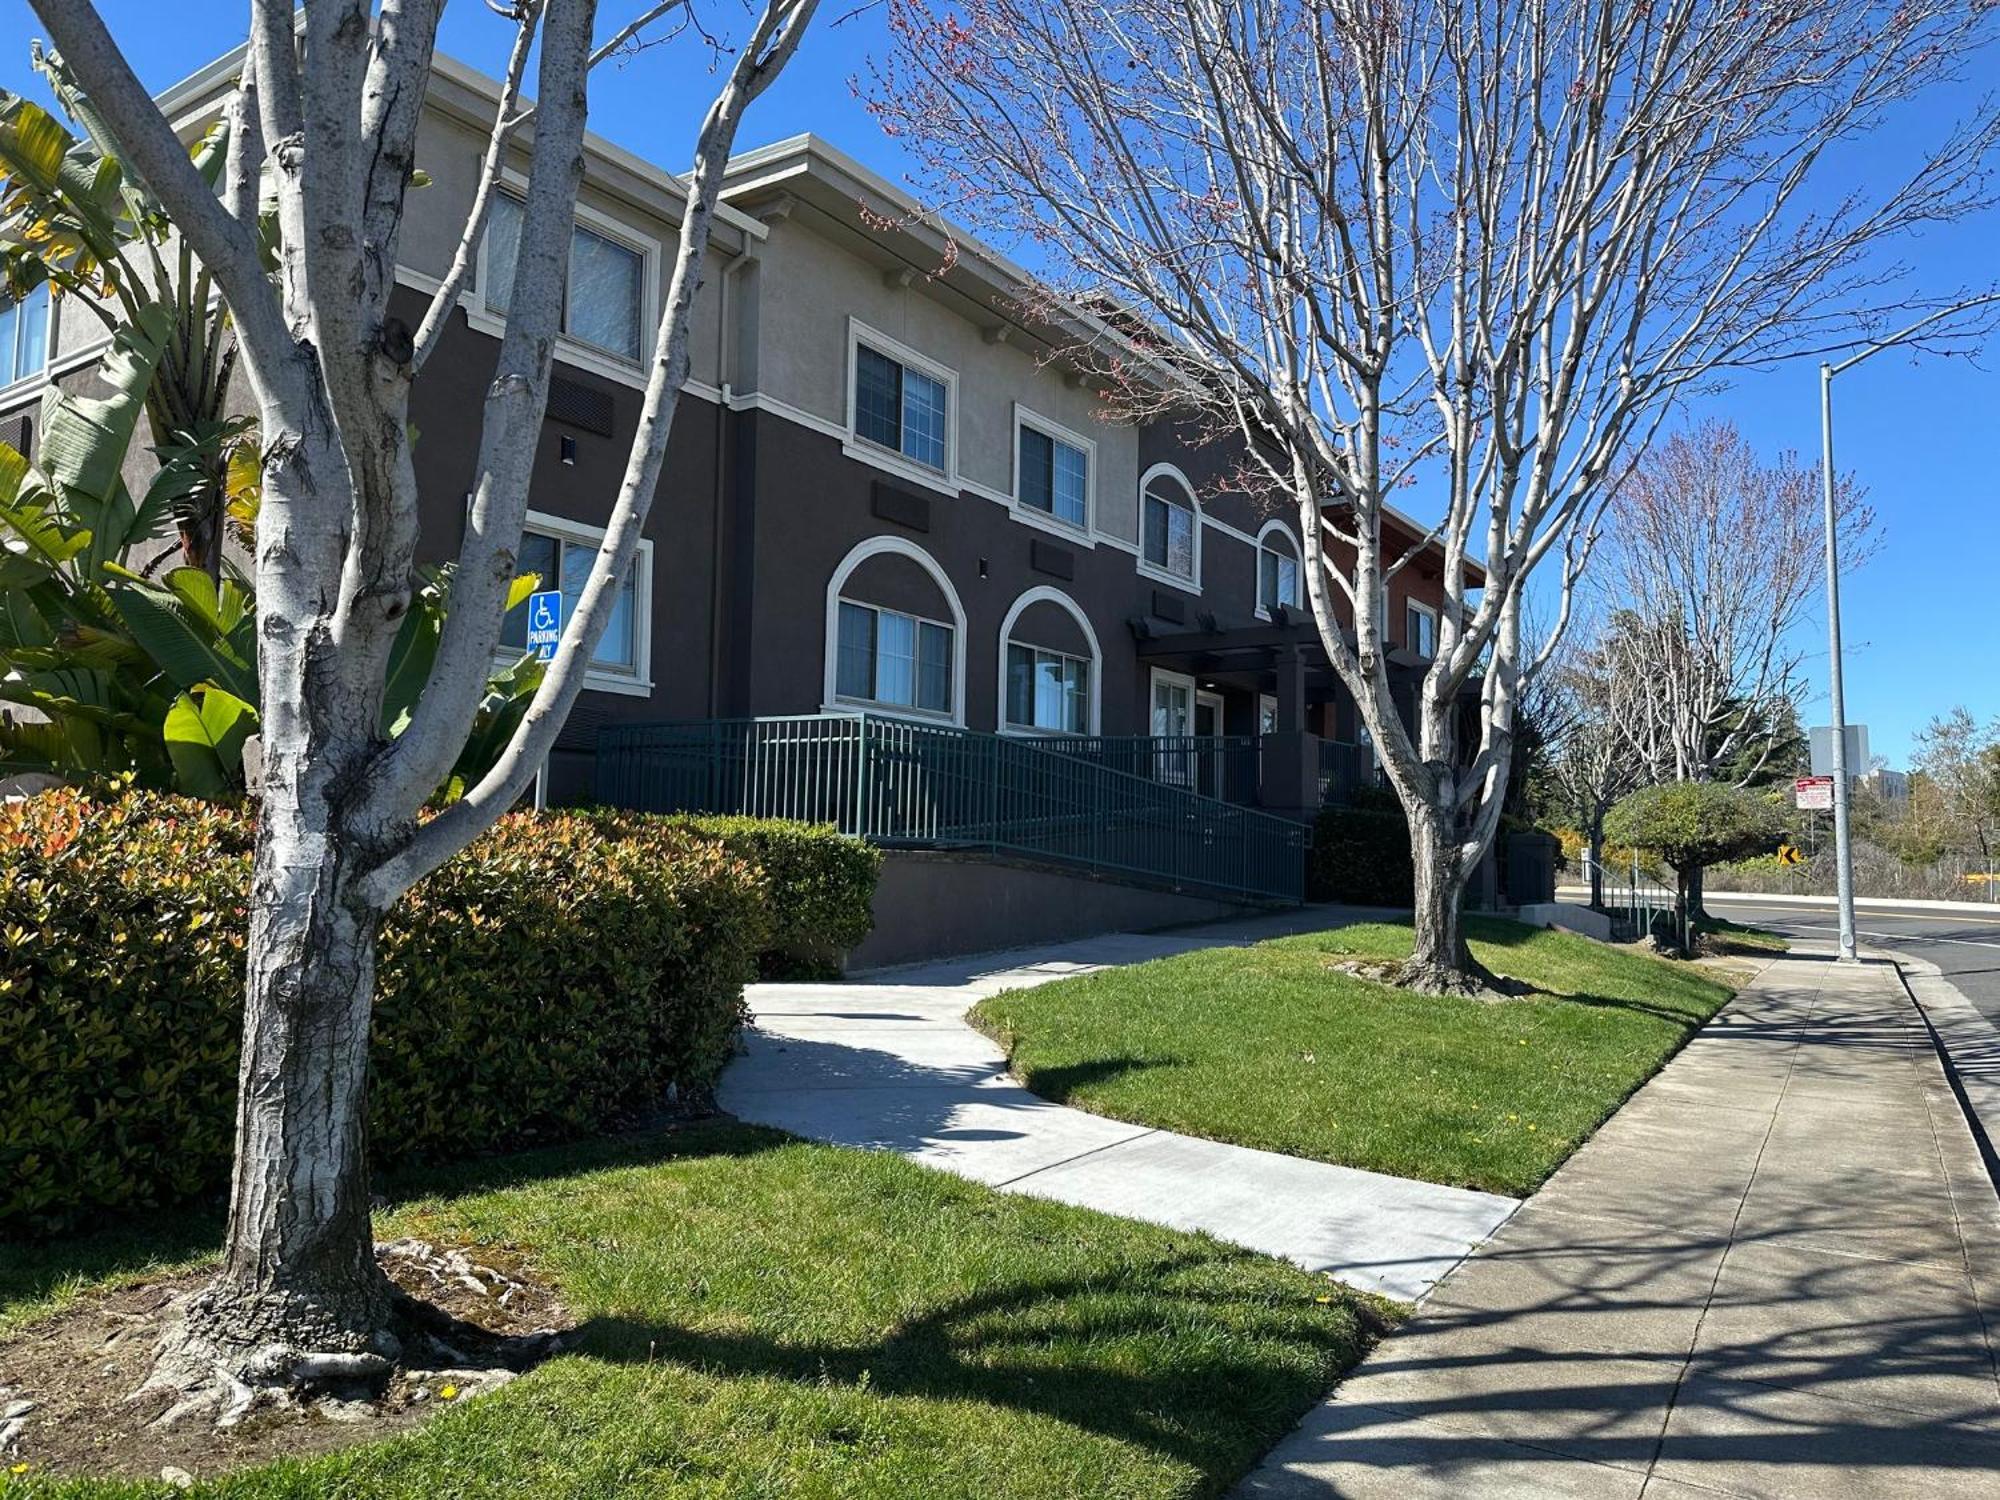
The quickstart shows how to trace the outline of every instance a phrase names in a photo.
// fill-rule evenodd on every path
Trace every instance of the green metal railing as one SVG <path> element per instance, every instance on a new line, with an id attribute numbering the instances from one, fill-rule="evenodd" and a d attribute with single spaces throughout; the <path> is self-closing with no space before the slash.
<path id="1" fill-rule="evenodd" d="M 1322 740 L 1320 744 L 1320 766 L 1319 785 L 1321 805 L 1343 806 L 1351 801 L 1355 791 L 1378 785 L 1379 775 L 1368 745 L 1332 740 Z"/>
<path id="2" fill-rule="evenodd" d="M 1049 734 L 1018 737 L 1021 742 L 1045 750 L 1085 760 L 1147 779 L 1242 805 L 1257 804 L 1260 775 L 1259 742 L 1255 735 L 1209 736 L 1118 736 Z"/>
<path id="3" fill-rule="evenodd" d="M 601 802 L 643 810 L 715 812 L 829 823 L 846 833 L 885 845 L 991 850 L 1203 892 L 1293 902 L 1302 896 L 1305 829 L 1300 824 L 1009 737 L 872 716 L 838 715 L 605 726 L 598 735 L 596 784 Z"/>

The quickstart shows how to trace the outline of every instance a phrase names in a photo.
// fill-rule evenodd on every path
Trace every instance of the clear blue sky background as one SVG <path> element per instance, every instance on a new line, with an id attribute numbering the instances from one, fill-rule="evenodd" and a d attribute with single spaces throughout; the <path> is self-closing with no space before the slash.
<path id="1" fill-rule="evenodd" d="M 1838 465 L 1859 475 L 1883 519 L 1887 542 L 1876 559 L 1846 580 L 1849 719 L 1870 725 L 1875 753 L 1905 766 L 1912 736 L 1931 717 L 1961 702 L 1983 719 L 2000 715 L 2000 613 L 1994 575 L 2000 560 L 2000 379 L 2000 342 L 1981 367 L 1965 360 L 1886 353 L 1840 379 L 1836 394 Z M 853 11 L 855 0 L 825 0 L 820 25 L 789 74 L 756 107 L 741 138 L 746 147 L 811 129 L 898 181 L 907 161 L 856 100 L 852 82 L 886 44 L 880 8 Z M 676 171 L 685 168 L 694 126 L 711 93 L 705 54 L 677 44 L 598 73 L 592 84 L 592 128 L 613 141 Z M 161 89 L 242 40 L 246 5 L 231 0 L 99 0 L 101 10 L 149 87 Z M 1797 448 L 1810 459 L 1818 445 L 1817 373 L 1804 363 L 1747 378 L 1689 415 L 1728 415 L 1763 451 Z M 2000 275 L 2000 214 L 1987 214 L 1909 247 L 1926 287 L 1941 291 Z M 503 65 L 509 28 L 476 0 L 454 0 L 441 43 L 445 51 L 494 73 Z M 0 0 L 0 85 L 45 97 L 28 65 L 27 43 L 42 30 L 25 0 Z M 1940 99 L 1931 117 L 1907 119 L 1882 132 L 1856 157 L 1856 170 L 1889 170 L 1971 98 Z M 1824 636 L 1816 620 L 1809 664 L 1817 684 L 1825 680 Z M 604 31 L 612 30 L 640 7 L 603 0 Z M 1823 689 L 1806 707 L 1813 723 L 1826 712 Z"/>

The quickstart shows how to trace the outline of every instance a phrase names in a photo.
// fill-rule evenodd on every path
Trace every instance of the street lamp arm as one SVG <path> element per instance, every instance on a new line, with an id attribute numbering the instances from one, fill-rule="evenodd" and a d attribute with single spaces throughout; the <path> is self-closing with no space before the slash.
<path id="1" fill-rule="evenodd" d="M 2000 302 L 2000 291 L 1995 291 L 1952 306 L 1938 309 L 1886 338 L 1871 344 L 1839 363 L 1822 363 L 1823 377 L 1829 380 L 1878 353 L 1902 343 L 1926 328 L 1946 318 L 1984 306 Z"/>
<path id="2" fill-rule="evenodd" d="M 1852 963 L 1857 957 L 1854 899 L 1842 651 L 1837 501 L 1834 462 L 1832 387 L 1834 377 L 1887 348 L 1893 347 L 1946 318 L 2000 301 L 2000 290 L 1931 312 L 1892 335 L 1857 351 L 1839 363 L 1820 363 L 1822 438 L 1821 482 L 1825 539 L 1825 595 L 1828 619 L 1830 757 L 1833 776 L 1839 947 L 1840 960 Z"/>

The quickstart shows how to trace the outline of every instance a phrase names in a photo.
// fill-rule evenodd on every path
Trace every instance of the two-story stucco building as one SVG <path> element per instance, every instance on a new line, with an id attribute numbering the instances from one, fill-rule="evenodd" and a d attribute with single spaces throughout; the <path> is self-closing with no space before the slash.
<path id="1" fill-rule="evenodd" d="M 550 770 L 558 800 L 591 794 L 593 744 L 607 723 L 868 711 L 978 731 L 1119 740 L 1131 768 L 1205 792 L 1294 812 L 1372 772 L 1364 735 L 1303 614 L 1296 516 L 1267 513 L 1217 482 L 1229 461 L 1171 424 L 1118 421 L 1065 351 L 1070 337 L 1021 311 L 1025 272 L 982 245 L 937 229 L 904 194 L 824 141 L 802 136 L 743 154 L 733 162 L 696 311 L 693 370 L 636 567 Z M 522 566 L 574 593 L 588 569 L 631 441 L 685 193 L 673 174 L 592 137 L 576 216 L 558 364 L 535 468 Z M 506 174 L 475 277 L 414 394 L 423 554 L 443 561 L 458 547 L 518 230 L 521 154 Z M 440 56 L 418 151 L 430 184 L 409 194 L 399 278 L 412 324 L 447 267 L 469 205 L 498 87 L 494 80 Z M 100 325 L 38 298 L 0 313 L 0 436 L 32 449 L 35 402 L 49 378 L 85 380 L 102 342 Z M 1441 559 L 1426 557 L 1399 573 L 1389 615 L 1400 670 L 1414 672 L 1435 644 Z M 226 99 L 240 58 L 232 54 L 165 94 L 168 112 L 191 137 Z"/>

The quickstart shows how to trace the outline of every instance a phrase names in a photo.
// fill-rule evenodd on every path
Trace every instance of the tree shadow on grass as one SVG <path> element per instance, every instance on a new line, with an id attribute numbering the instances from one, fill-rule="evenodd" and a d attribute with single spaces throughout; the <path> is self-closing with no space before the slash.
<path id="1" fill-rule="evenodd" d="M 13 1309 L 40 1305 L 70 1289 L 132 1282 L 195 1264 L 219 1252 L 226 1224 L 222 1204 L 210 1200 L 163 1211 L 118 1216 L 114 1227 L 29 1241 L 0 1241 L 0 1321 Z M 376 1189 L 391 1204 L 485 1193 L 595 1170 L 656 1165 L 682 1159 L 749 1156 L 798 1142 L 780 1132 L 716 1117 L 675 1127 L 601 1137 L 468 1161 L 404 1167 L 376 1175 Z"/>
<path id="2" fill-rule="evenodd" d="M 982 1404 L 1041 1415 L 1173 1458 L 1220 1483 L 1242 1472 L 1387 1331 L 1389 1318 L 1367 1299 L 1343 1297 L 1303 1319 L 1297 1306 L 1255 1289 L 1233 1294 L 1211 1286 L 1171 1285 L 1178 1272 L 1198 1272 L 1213 1260 L 1183 1255 L 1137 1272 L 1128 1266 L 1096 1276 L 1012 1279 L 968 1293 L 873 1340 L 784 1342 L 761 1333 L 699 1330 L 672 1323 L 608 1316 L 585 1321 L 571 1345 L 579 1355 L 613 1364 L 673 1362 L 712 1376 L 779 1379 L 810 1387 L 837 1386 L 884 1396 Z M 1226 1319 L 1237 1338 L 1200 1338 L 1200 1324 L 1210 1318 Z"/>
<path id="3" fill-rule="evenodd" d="M 1134 1074 L 1159 1069 L 1189 1066 L 1191 1059 L 1179 1056 L 1145 1058 L 1124 1055 L 1090 1059 L 1064 1066 L 1028 1068 L 1017 1073 L 1025 1087 L 1039 1096 L 1059 1102 L 1067 1102 L 1097 1086 Z"/>

